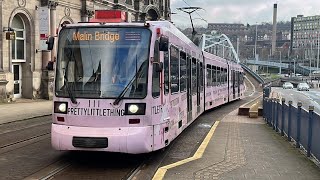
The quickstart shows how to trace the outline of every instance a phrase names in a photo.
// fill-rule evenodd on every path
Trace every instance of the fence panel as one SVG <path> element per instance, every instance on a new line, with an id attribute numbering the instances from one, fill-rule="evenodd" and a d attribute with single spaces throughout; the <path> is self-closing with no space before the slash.
<path id="1" fill-rule="evenodd" d="M 289 112 L 289 106 L 285 104 L 284 107 L 284 121 L 283 125 L 284 123 L 284 129 L 283 127 L 284 133 L 288 135 L 288 126 Z"/>
<path id="2" fill-rule="evenodd" d="M 320 160 L 320 141 L 319 143 L 320 137 L 320 116 L 318 114 L 314 113 L 314 117 L 312 123 L 312 136 L 311 149 L 311 153 L 314 154 L 315 157 L 319 160 Z"/>
<path id="3" fill-rule="evenodd" d="M 309 112 L 304 110 L 305 109 L 302 109 L 301 114 L 301 121 L 300 138 L 300 143 L 306 150 L 308 143 L 308 133 L 309 129 L 308 131 L 309 125 Z"/>
<path id="4" fill-rule="evenodd" d="M 297 113 L 298 115 L 298 109 L 296 107 L 292 106 L 291 113 L 291 121 L 290 136 L 295 140 L 297 140 L 297 122 L 298 118 Z"/>
<path id="5" fill-rule="evenodd" d="M 282 124 L 281 120 L 282 122 L 282 104 L 278 103 L 278 107 L 277 112 L 278 110 L 277 116 L 278 114 L 277 119 L 277 125 L 276 128 L 277 126 L 277 131 L 280 131 Z"/>

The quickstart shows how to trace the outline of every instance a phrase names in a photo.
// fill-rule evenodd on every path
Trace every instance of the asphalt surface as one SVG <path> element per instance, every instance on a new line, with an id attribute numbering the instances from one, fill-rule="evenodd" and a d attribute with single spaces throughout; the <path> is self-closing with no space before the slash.
<path id="1" fill-rule="evenodd" d="M 308 110 L 309 106 L 314 106 L 315 112 L 316 113 L 320 114 L 320 89 L 311 89 L 308 91 L 297 91 L 297 89 L 296 88 L 292 89 L 284 89 L 277 87 L 272 87 L 271 90 L 272 91 L 278 94 L 280 99 L 285 97 L 285 101 L 287 105 L 290 100 L 293 102 L 293 106 L 297 107 L 297 103 L 300 102 L 302 103 L 302 108 L 305 108 L 303 109 Z"/>

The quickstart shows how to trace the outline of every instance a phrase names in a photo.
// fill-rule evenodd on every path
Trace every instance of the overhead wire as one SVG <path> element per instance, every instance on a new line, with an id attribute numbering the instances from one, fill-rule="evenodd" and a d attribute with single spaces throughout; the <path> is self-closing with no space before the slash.
<path id="1" fill-rule="evenodd" d="M 195 12 L 201 19 L 205 19 L 196 11 Z M 192 6 L 184 0 L 181 0 L 190 7 Z M 205 10 L 204 8 L 203 10 Z"/>

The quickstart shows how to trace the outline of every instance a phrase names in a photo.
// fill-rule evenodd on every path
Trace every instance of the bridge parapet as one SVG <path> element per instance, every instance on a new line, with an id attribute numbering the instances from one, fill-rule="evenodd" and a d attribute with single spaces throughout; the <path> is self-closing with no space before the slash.
<path id="1" fill-rule="evenodd" d="M 289 68 L 289 64 L 285 63 L 281 63 L 266 61 L 262 61 L 250 60 L 246 60 L 247 65 L 248 64 L 259 65 L 270 66 L 275 67 L 279 67 L 288 69 Z"/>

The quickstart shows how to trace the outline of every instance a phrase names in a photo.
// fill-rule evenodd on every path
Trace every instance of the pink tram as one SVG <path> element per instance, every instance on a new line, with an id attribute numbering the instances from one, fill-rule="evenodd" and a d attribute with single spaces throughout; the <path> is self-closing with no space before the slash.
<path id="1" fill-rule="evenodd" d="M 158 150 L 167 146 L 203 112 L 214 107 L 242 98 L 245 88 L 243 82 L 243 71 L 240 65 L 217 56 L 203 51 L 169 22 L 163 21 L 149 22 L 143 23 L 84 23 L 64 25 L 59 32 L 55 78 L 53 119 L 51 135 L 53 148 L 60 150 L 74 150 L 119 152 L 132 154 L 145 153 Z M 48 39 L 49 47 L 53 48 L 53 40 Z"/>

